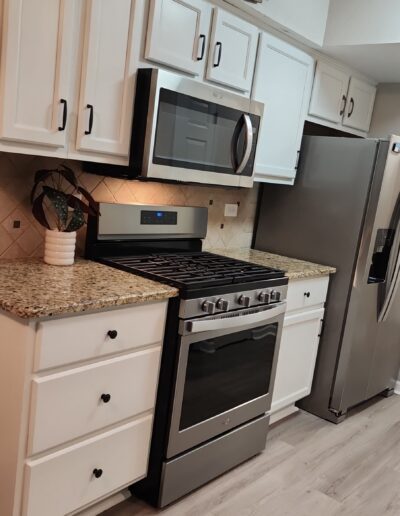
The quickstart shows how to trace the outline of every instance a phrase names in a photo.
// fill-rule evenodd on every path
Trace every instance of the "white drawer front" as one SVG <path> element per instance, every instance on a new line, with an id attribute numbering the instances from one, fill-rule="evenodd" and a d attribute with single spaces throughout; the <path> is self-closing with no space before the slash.
<path id="1" fill-rule="evenodd" d="M 167 301 L 141 305 L 132 307 L 92 314 L 85 314 L 77 316 L 42 322 L 39 326 L 35 364 L 35 371 L 63 365 L 125 351 L 149 344 L 161 342 L 163 338 L 167 305 Z M 115 338 L 110 337 L 109 332 L 118 332 Z"/>
<path id="2" fill-rule="evenodd" d="M 155 403 L 161 348 L 157 347 L 112 359 L 47 376 L 34 378 L 32 389 L 31 424 L 28 454 L 32 455 L 107 426 L 152 409 Z"/>
<path id="3" fill-rule="evenodd" d="M 122 426 L 83 442 L 36 460 L 29 460 L 26 462 L 23 516 L 63 516 L 106 495 L 114 490 L 127 485 L 146 474 L 152 425 L 152 416 L 147 416 L 138 420 Z M 96 478 L 93 473 L 94 469 L 102 470 L 101 478 Z"/>
<path id="4" fill-rule="evenodd" d="M 320 305 L 322 306 L 326 299 L 329 282 L 329 276 L 315 278 L 298 280 L 290 280 L 289 282 L 287 298 L 287 312 Z"/>

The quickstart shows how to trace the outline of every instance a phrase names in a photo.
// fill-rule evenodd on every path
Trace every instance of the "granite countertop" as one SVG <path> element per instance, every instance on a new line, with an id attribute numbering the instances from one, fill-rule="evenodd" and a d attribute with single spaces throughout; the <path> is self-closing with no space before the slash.
<path id="1" fill-rule="evenodd" d="M 46 317 L 95 310 L 105 309 L 113 307 L 167 299 L 178 295 L 177 289 L 168 286 L 133 274 L 128 273 L 91 261 L 79 260 L 72 266 L 53 266 L 45 264 L 39 259 L 23 259 L 19 260 L 0 260 L 0 308 L 5 311 L 24 319 Z"/>
<path id="2" fill-rule="evenodd" d="M 261 251 L 245 248 L 247 249 L 211 249 L 208 251 L 232 258 L 264 266 L 281 269 L 286 272 L 286 276 L 290 279 L 296 279 L 317 277 L 335 273 L 336 269 L 333 267 L 313 263 L 301 260 Z"/>

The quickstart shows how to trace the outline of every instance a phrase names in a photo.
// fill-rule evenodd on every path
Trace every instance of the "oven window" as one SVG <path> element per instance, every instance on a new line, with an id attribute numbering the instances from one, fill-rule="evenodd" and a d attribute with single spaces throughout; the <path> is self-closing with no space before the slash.
<path id="1" fill-rule="evenodd" d="M 277 323 L 190 344 L 180 423 L 180 431 L 256 398 L 268 393 L 278 329 Z"/>
<path id="2" fill-rule="evenodd" d="M 161 88 L 159 97 L 158 116 L 154 147 L 153 163 L 185 168 L 233 174 L 232 157 L 232 142 L 236 125 L 242 115 L 242 111 L 230 108 L 165 89 Z M 240 160 L 244 153 L 244 132 L 240 131 L 235 151 Z M 246 168 L 242 175 L 251 175 L 254 161 L 255 147 L 254 143 L 253 151 Z M 259 117 L 251 115 L 252 123 L 257 133 L 259 122 Z"/>

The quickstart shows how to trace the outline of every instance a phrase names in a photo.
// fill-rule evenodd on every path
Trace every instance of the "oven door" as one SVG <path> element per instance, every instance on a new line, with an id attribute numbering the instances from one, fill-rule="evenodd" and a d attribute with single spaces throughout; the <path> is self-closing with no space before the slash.
<path id="1" fill-rule="evenodd" d="M 241 310 L 236 312 L 181 322 L 180 346 L 174 397 L 167 452 L 167 459 L 172 457 L 267 412 L 270 406 L 286 302 L 272 306 Z"/>
<path id="2" fill-rule="evenodd" d="M 166 72 L 158 70 L 151 73 L 153 85 L 150 101 L 152 105 L 146 129 L 145 161 L 142 172 L 147 177 L 167 180 L 237 186 L 252 186 L 254 162 L 259 128 L 263 105 L 253 102 L 246 98 Z"/>

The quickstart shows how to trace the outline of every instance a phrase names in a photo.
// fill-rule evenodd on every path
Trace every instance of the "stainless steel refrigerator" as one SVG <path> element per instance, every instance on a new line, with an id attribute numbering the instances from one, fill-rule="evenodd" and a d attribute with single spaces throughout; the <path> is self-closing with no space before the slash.
<path id="1" fill-rule="evenodd" d="M 331 279 L 322 334 L 311 395 L 298 403 L 301 408 L 333 422 L 341 422 L 349 409 L 380 393 L 392 394 L 400 364 L 400 137 L 393 137 L 388 141 L 365 139 L 308 136 L 303 139 L 299 169 L 295 186 L 263 185 L 261 193 L 258 219 L 254 244 L 255 248 L 337 267 L 337 273 Z"/>

